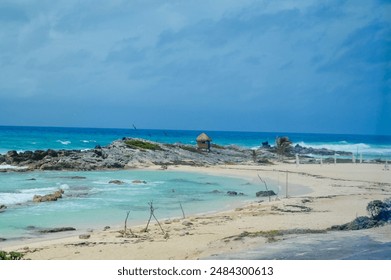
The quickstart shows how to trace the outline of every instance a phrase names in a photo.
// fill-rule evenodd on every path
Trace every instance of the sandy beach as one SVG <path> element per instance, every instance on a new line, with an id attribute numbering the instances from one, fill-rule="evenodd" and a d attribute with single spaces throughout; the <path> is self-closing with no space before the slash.
<path id="1" fill-rule="evenodd" d="M 169 219 L 160 221 L 164 234 L 156 222 L 151 225 L 148 232 L 143 232 L 145 224 L 140 226 L 128 225 L 134 235 L 121 233 L 124 227 L 118 224 L 118 228 L 102 229 L 95 229 L 91 232 L 82 233 L 86 239 L 80 238 L 80 234 L 64 237 L 54 234 L 43 240 L 30 240 L 8 245 L 1 250 L 23 252 L 25 259 L 49 260 L 54 259 L 112 260 L 129 259 L 155 260 L 160 259 L 172 260 L 201 259 L 226 253 L 234 254 L 284 239 L 284 236 L 274 235 L 275 231 L 288 230 L 305 230 L 306 234 L 321 232 L 332 226 L 347 223 L 359 216 L 367 216 L 366 206 L 369 202 L 376 199 L 383 200 L 391 197 L 391 170 L 384 170 L 384 164 L 367 163 L 359 164 L 304 164 L 300 165 L 281 163 L 266 166 L 254 165 L 225 165 L 205 167 L 177 166 L 169 166 L 169 170 L 204 173 L 216 175 L 239 177 L 250 181 L 259 182 L 259 190 L 265 190 L 264 184 L 259 180 L 258 175 L 267 183 L 278 183 L 281 187 L 278 196 L 271 199 L 254 197 L 254 201 L 242 207 L 214 214 L 192 216 L 185 219 Z M 379 233 L 379 242 L 391 242 L 391 226 L 370 229 Z M 286 194 L 286 184 L 288 180 L 288 194 Z M 154 170 L 160 167 L 149 167 Z"/>

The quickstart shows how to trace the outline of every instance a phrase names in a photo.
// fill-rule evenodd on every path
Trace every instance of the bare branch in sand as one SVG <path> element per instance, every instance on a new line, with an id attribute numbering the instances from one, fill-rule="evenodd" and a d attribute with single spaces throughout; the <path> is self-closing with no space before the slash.
<path id="1" fill-rule="evenodd" d="M 146 228 L 143 230 L 146 232 L 148 231 L 148 227 L 150 223 L 152 217 L 154 217 L 154 218 L 158 224 L 162 232 L 165 236 L 168 236 L 165 232 L 160 223 L 154 214 L 155 208 L 153 206 L 153 201 L 152 201 L 148 203 L 150 207 L 150 215 Z"/>
<path id="2" fill-rule="evenodd" d="M 271 199 L 268 187 L 266 181 L 261 178 L 259 174 L 257 174 L 258 177 L 261 181 L 262 182 L 264 183 L 266 190 L 268 193 L 269 203 L 271 200 Z"/>
<path id="3" fill-rule="evenodd" d="M 131 211 L 128 211 L 126 216 L 124 226 L 124 230 L 123 235 L 124 237 L 127 236 L 127 222 L 130 212 Z M 129 229 L 129 230 L 132 236 L 134 236 L 134 234 L 130 228 Z"/>
<path id="4" fill-rule="evenodd" d="M 182 211 L 183 217 L 184 220 L 186 218 L 185 215 L 182 205 L 182 204 L 179 200 L 180 207 Z"/>

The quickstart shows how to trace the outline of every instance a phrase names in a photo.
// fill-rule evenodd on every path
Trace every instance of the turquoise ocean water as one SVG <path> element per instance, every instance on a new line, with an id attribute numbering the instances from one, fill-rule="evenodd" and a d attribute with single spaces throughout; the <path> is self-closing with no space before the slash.
<path id="1" fill-rule="evenodd" d="M 256 148 L 260 146 L 262 142 L 267 141 L 272 144 L 277 136 L 287 136 L 296 144 L 307 147 L 322 148 L 360 153 L 367 157 L 374 158 L 391 158 L 391 136 L 371 135 L 331 134 L 325 134 L 270 132 L 246 132 L 212 131 L 172 130 L 132 129 L 77 128 L 49 127 L 28 127 L 0 126 L 0 154 L 3 154 L 10 150 L 15 150 L 19 151 L 45 149 L 88 149 L 93 148 L 97 145 L 103 146 L 123 137 L 136 137 L 164 143 L 173 143 L 196 144 L 195 139 L 201 132 L 205 132 L 213 139 L 213 143 L 221 145 L 236 145 L 249 148 Z"/>
<path id="2" fill-rule="evenodd" d="M 254 201 L 256 192 L 261 189 L 259 184 L 253 184 L 240 179 L 211 176 L 195 173 L 188 173 L 165 171 L 124 170 L 124 171 L 60 172 L 46 172 L 0 173 L 0 204 L 4 204 L 8 207 L 5 212 L 0 213 L 0 237 L 10 239 L 22 237 L 26 238 L 36 236 L 36 229 L 45 228 L 71 226 L 81 230 L 91 228 L 97 228 L 101 229 L 105 226 L 117 226 L 123 223 L 127 212 L 130 211 L 129 224 L 139 224 L 147 221 L 149 214 L 149 202 L 153 201 L 156 216 L 160 218 L 175 218 L 182 217 L 181 204 L 186 215 L 204 213 L 233 208 L 247 201 Z M 39 203 L 32 203 L 33 195 L 43 195 L 54 192 L 60 188 L 64 190 L 63 198 L 55 202 Z M 244 196 L 228 196 L 227 191 L 244 192 Z M 120 180 L 125 183 L 120 185 L 108 183 L 112 180 Z M 134 183 L 133 180 L 142 180 L 146 183 Z"/>
<path id="3" fill-rule="evenodd" d="M 248 182 L 242 179 L 211 176 L 195 173 L 183 173 L 167 171 L 154 171 L 126 170 L 126 171 L 56 172 L 0 172 L 0 205 L 6 205 L 7 209 L 0 213 L 0 238 L 12 239 L 37 237 L 36 229 L 43 228 L 71 226 L 81 230 L 106 226 L 117 226 L 123 223 L 127 211 L 130 211 L 129 224 L 141 224 L 149 218 L 148 202 L 153 201 L 158 219 L 182 217 L 181 203 L 187 215 L 229 209 L 248 201 L 256 201 L 255 192 L 263 189 L 259 182 Z M 90 149 L 98 145 L 104 146 L 117 139 L 124 137 L 137 137 L 165 143 L 176 143 L 195 144 L 195 139 L 202 131 L 122 129 L 20 127 L 0 126 L 0 153 L 4 154 L 10 150 L 22 151 L 44 149 Z M 361 153 L 367 158 L 391 159 L 391 136 L 307 134 L 291 133 L 205 131 L 217 145 L 235 145 L 251 148 L 256 148 L 266 141 L 272 144 L 277 136 L 288 136 L 295 144 Z M 51 193 L 60 188 L 65 191 L 63 198 L 55 202 L 37 204 L 32 202 L 33 196 Z M 243 196 L 227 196 L 227 191 L 244 192 Z M 121 185 L 110 184 L 110 180 L 120 180 L 125 183 Z M 146 184 L 136 184 L 133 180 L 144 180 Z"/>

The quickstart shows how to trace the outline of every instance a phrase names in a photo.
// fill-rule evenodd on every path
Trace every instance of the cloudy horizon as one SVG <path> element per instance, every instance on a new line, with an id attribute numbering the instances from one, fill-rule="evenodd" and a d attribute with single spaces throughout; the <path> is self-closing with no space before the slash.
<path id="1" fill-rule="evenodd" d="M 365 134 L 391 134 L 391 82 L 390 71 L 391 5 L 389 1 L 372 0 L 356 1 L 227 1 L 120 1 L 64 1 L 3 1 L 0 4 L 0 125 L 8 125 L 128 128 L 135 124 L 138 128 L 165 129 L 213 130 Z"/>

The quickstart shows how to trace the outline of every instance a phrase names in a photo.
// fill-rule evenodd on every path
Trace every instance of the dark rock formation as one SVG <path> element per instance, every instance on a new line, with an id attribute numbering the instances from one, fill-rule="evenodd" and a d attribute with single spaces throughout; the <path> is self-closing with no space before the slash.
<path id="1" fill-rule="evenodd" d="M 379 200 L 375 200 L 370 202 L 367 206 L 367 210 L 371 217 L 362 216 L 358 217 L 351 222 L 341 225 L 336 225 L 331 227 L 330 230 L 356 230 L 367 229 L 381 226 L 391 221 L 391 199 L 388 199 L 383 202 Z"/>
<path id="2" fill-rule="evenodd" d="M 0 205 L 0 213 L 5 211 L 7 208 L 7 206 L 5 205 Z"/>
<path id="3" fill-rule="evenodd" d="M 227 191 L 227 195 L 232 196 L 238 196 L 238 195 L 242 196 L 245 194 L 241 192 L 239 193 L 235 191 Z"/>
<path id="4" fill-rule="evenodd" d="M 385 200 L 384 202 L 379 200 L 376 200 L 369 202 L 366 209 L 372 218 L 373 219 L 379 221 L 386 221 L 391 220 L 391 200 Z"/>
<path id="5" fill-rule="evenodd" d="M 310 147 L 303 147 L 297 144 L 292 148 L 292 152 L 293 154 L 306 155 L 311 154 L 315 155 L 328 156 L 334 156 L 334 154 L 337 154 L 343 156 L 350 156 L 353 154 L 350 152 L 340 151 L 336 151 L 323 148 L 319 149 L 314 148 Z"/>
<path id="6" fill-rule="evenodd" d="M 267 148 L 265 149 L 271 148 L 271 146 L 268 141 L 264 141 L 266 142 L 262 142 L 262 148 Z"/>
<path id="7" fill-rule="evenodd" d="M 233 145 L 226 146 L 219 148 L 213 149 L 209 152 L 205 152 L 198 150 L 194 145 L 174 144 L 163 144 L 141 139 L 135 139 L 125 138 L 122 140 L 118 140 L 105 147 L 97 146 L 93 149 L 89 150 L 47 150 L 27 151 L 23 152 L 11 151 L 4 155 L 0 155 L 0 164 L 12 165 L 18 167 L 26 167 L 26 169 L 13 171 L 39 170 L 76 170 L 80 171 L 93 170 L 131 168 L 141 166 L 146 166 L 157 165 L 161 166 L 178 165 L 186 165 L 199 166 L 223 164 L 225 165 L 234 164 L 246 164 L 255 162 L 259 164 L 270 164 L 269 160 L 278 159 L 278 149 L 275 147 L 267 148 L 266 142 L 263 148 L 256 150 L 244 148 Z M 304 154 L 334 155 L 335 152 L 324 149 L 305 148 L 297 145 L 293 148 L 286 149 L 291 155 L 295 153 Z M 138 143 L 145 143 L 142 147 L 128 146 L 129 141 L 135 141 Z M 337 152 L 341 155 L 349 154 L 351 153 Z M 0 170 L 6 172 L 12 171 L 11 169 Z M 151 150 L 147 147 L 155 147 Z"/>
<path id="8" fill-rule="evenodd" d="M 135 184 L 146 184 L 147 182 L 143 180 L 133 180 L 132 183 Z"/>
<path id="9" fill-rule="evenodd" d="M 349 230 L 356 230 L 367 229 L 380 226 L 384 224 L 384 222 L 380 222 L 365 216 L 360 216 L 355 219 L 351 222 L 345 224 L 332 226 L 329 230 L 338 230 L 342 231 Z"/>
<path id="10" fill-rule="evenodd" d="M 36 195 L 33 198 L 33 202 L 38 202 L 36 203 L 52 201 L 56 201 L 60 198 L 62 198 L 62 194 L 64 193 L 64 190 L 61 189 L 51 194 L 45 195 L 44 196 Z"/>
<path id="11" fill-rule="evenodd" d="M 276 194 L 273 190 L 270 190 L 266 191 L 260 191 L 256 192 L 256 197 L 264 197 L 275 196 Z"/>
<path id="12" fill-rule="evenodd" d="M 38 232 L 43 234 L 50 233 L 55 233 L 69 231 L 75 231 L 76 229 L 72 227 L 58 227 L 60 228 L 55 228 L 39 230 Z"/>
<path id="13" fill-rule="evenodd" d="M 108 184 L 114 184 L 121 185 L 126 183 L 120 180 L 112 180 L 108 182 L 110 183 Z"/>

